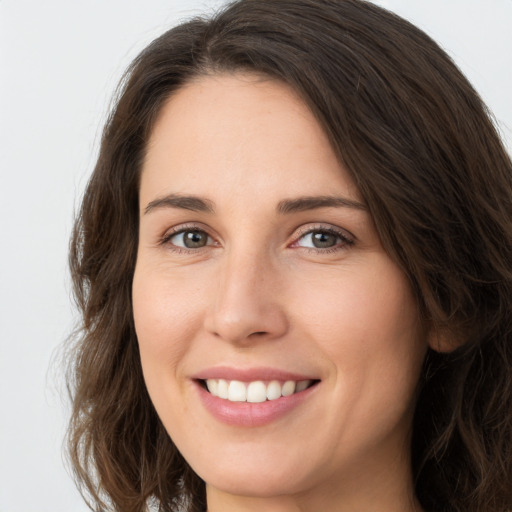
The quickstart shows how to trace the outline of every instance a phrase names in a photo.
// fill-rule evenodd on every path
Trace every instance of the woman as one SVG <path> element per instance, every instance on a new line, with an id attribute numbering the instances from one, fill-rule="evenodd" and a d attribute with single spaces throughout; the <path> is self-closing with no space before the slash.
<path id="1" fill-rule="evenodd" d="M 360 0 L 240 0 L 209 20 L 196 19 L 174 28 L 153 42 L 132 64 L 104 132 L 99 159 L 83 200 L 71 246 L 71 267 L 83 320 L 71 374 L 74 406 L 69 437 L 70 451 L 77 477 L 96 509 L 219 511 L 507 511 L 512 507 L 512 348 L 511 344 L 512 166 L 481 100 L 443 51 L 422 32 L 391 13 Z"/>

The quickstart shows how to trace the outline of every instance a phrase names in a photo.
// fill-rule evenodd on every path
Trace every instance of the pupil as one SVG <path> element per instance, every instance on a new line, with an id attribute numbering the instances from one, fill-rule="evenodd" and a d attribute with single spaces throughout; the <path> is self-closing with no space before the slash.
<path id="1" fill-rule="evenodd" d="M 336 243 L 336 236 L 332 234 L 324 232 L 317 232 L 313 234 L 313 245 L 317 248 L 322 248 L 333 247 Z"/>
<path id="2" fill-rule="evenodd" d="M 197 248 L 205 246 L 207 240 L 204 234 L 198 231 L 190 231 L 185 233 L 184 240 L 184 245 L 188 248 Z"/>

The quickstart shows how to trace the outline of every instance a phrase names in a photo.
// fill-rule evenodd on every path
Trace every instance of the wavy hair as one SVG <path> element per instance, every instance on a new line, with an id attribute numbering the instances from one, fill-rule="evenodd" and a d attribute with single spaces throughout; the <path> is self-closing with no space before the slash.
<path id="1" fill-rule="evenodd" d="M 153 42 L 134 60 L 123 80 L 103 133 L 99 156 L 76 219 L 71 242 L 70 267 L 82 322 L 75 335 L 68 368 L 68 380 L 73 406 L 68 435 L 69 454 L 78 484 L 92 509 L 141 512 L 153 507 L 162 512 L 205 511 L 205 486 L 177 450 L 157 416 L 144 385 L 132 314 L 131 291 L 138 239 L 138 193 L 141 165 L 153 124 L 164 102 L 178 89 L 199 75 L 250 70 L 288 83 L 310 107 L 366 202 L 385 248 L 409 278 L 426 324 L 444 340 L 452 340 L 454 351 L 429 350 L 421 376 L 412 437 L 412 461 L 417 497 L 427 512 L 504 512 L 512 509 L 512 167 L 492 119 L 481 99 L 444 51 L 422 31 L 399 17 L 364 0 L 239 0 L 207 19 L 198 17 L 171 29 Z"/>

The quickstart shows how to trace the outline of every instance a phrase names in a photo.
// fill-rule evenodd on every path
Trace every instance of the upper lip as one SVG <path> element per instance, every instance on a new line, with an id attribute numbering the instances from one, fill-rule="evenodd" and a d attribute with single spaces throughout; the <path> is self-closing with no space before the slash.
<path id="1" fill-rule="evenodd" d="M 297 373 L 275 368 L 267 367 L 237 368 L 224 366 L 216 366 L 199 371 L 191 377 L 197 380 L 217 379 L 234 380 L 245 382 L 258 381 L 270 381 L 274 380 L 281 381 L 293 381 L 318 380 L 318 377 Z"/>

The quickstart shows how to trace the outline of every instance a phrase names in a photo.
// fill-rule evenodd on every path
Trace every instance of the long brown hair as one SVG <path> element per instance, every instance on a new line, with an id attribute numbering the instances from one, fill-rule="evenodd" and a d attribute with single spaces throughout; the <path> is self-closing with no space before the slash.
<path id="1" fill-rule="evenodd" d="M 152 503 L 161 511 L 205 511 L 205 486 L 176 449 L 157 416 L 144 385 L 132 315 L 131 289 L 138 239 L 138 189 L 140 169 L 153 123 L 166 99 L 194 77 L 214 73 L 250 70 L 284 81 L 294 88 L 311 108 L 368 205 L 384 247 L 410 279 L 425 322 L 439 335 L 441 348 L 450 339 L 455 350 L 447 352 L 429 350 L 424 366 L 414 424 L 412 454 L 417 497 L 426 511 L 502 512 L 512 509 L 512 167 L 487 109 L 469 83 L 437 44 L 408 21 L 363 0 L 239 0 L 209 19 L 196 18 L 168 31 L 147 47 L 130 66 L 104 130 L 99 157 L 83 199 L 71 242 L 70 261 L 76 299 L 84 321 L 77 333 L 68 375 L 73 408 L 69 431 L 69 453 L 79 484 L 95 510 L 144 511 Z"/>

